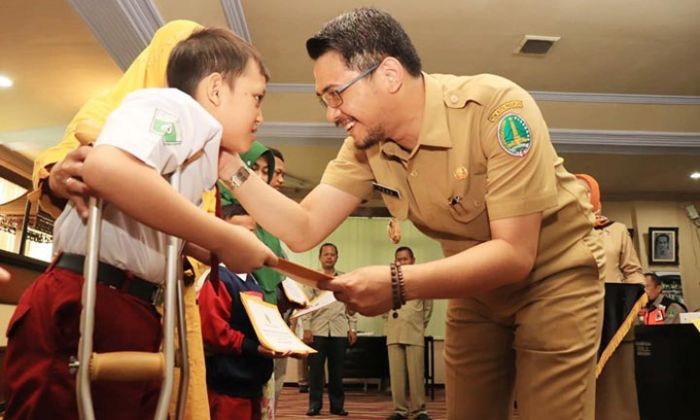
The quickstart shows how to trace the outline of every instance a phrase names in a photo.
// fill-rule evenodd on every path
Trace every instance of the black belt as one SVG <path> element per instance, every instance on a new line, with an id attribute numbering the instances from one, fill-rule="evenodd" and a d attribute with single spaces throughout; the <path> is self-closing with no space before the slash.
<path id="1" fill-rule="evenodd" d="M 158 285 L 135 276 L 126 271 L 105 263 L 98 262 L 97 282 L 114 289 L 122 291 L 143 300 L 148 303 L 156 305 L 160 303 L 162 296 L 162 288 Z M 83 274 L 83 270 L 85 257 L 77 254 L 63 253 L 58 258 L 54 265 L 56 267 L 66 269 L 79 274 Z"/>

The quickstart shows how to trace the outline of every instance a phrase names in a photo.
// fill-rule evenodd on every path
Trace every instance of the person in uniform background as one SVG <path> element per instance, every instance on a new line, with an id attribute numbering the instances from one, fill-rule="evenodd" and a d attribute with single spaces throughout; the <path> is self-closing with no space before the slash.
<path id="1" fill-rule="evenodd" d="M 324 370 L 326 359 L 328 359 L 328 391 L 330 406 L 330 413 L 346 417 L 348 413 L 344 407 L 344 392 L 342 383 L 345 354 L 348 345 L 353 346 L 357 339 L 356 328 L 357 320 L 355 315 L 350 313 L 343 302 L 336 301 L 316 311 L 301 317 L 304 328 L 304 341 L 318 351 L 308 356 L 309 376 L 309 403 L 308 416 L 315 416 L 320 414 L 323 404 Z M 340 273 L 335 270 L 335 265 L 338 259 L 338 249 L 333 243 L 324 243 L 319 250 L 319 259 L 324 273 L 335 277 Z M 309 299 L 317 298 L 319 291 L 315 289 L 311 289 Z"/>
<path id="2" fill-rule="evenodd" d="M 657 274 L 650 272 L 644 274 L 645 280 L 645 291 L 649 299 L 647 305 L 640 313 L 640 319 L 646 325 L 659 325 L 677 323 L 679 322 L 679 313 L 687 312 L 687 308 L 683 304 L 668 297 L 663 294 L 663 285 L 661 280 Z"/>
<path id="3" fill-rule="evenodd" d="M 632 328 L 628 333 L 605 365 L 596 382 L 596 420 L 639 420 L 639 414 L 635 377 L 634 348 L 634 332 Z M 644 278 L 643 271 L 626 226 L 621 223 L 613 221 L 602 215 L 602 209 L 599 184 L 592 176 L 585 174 L 575 174 L 586 185 L 588 196 L 596 216 L 595 229 L 601 232 L 606 258 L 606 263 L 603 278 L 606 283 L 623 283 L 644 285 Z"/>
<path id="4" fill-rule="evenodd" d="M 232 155 L 223 168 L 235 186 L 234 193 L 258 222 L 296 251 L 307 250 L 324 240 L 338 225 L 377 190 L 393 217 L 411 220 L 420 231 L 441 242 L 445 259 L 401 267 L 373 266 L 359 268 L 322 284 L 349 308 L 368 316 L 379 315 L 414 299 L 450 298 L 445 339 L 446 387 L 448 419 L 506 419 L 515 387 L 522 419 L 591 419 L 594 415 L 596 355 L 602 323 L 604 290 L 600 272 L 605 259 L 599 232 L 593 229 L 595 220 L 583 186 L 564 167 L 550 141 L 548 129 L 538 107 L 527 91 L 510 81 L 494 75 L 461 76 L 422 73 L 420 59 L 403 27 L 388 14 L 374 8 L 357 8 L 328 21 L 305 45 L 314 63 L 315 90 L 325 110 L 327 120 L 344 129 L 348 136 L 335 159 L 328 164 L 320 183 L 299 204 L 284 197 L 251 176 L 241 183 L 245 170 L 239 156 Z"/>
<path id="5" fill-rule="evenodd" d="M 432 314 L 432 300 L 411 300 L 398 310 L 394 310 L 385 315 L 385 333 L 387 342 L 391 384 L 392 399 L 394 407 L 394 412 L 386 420 L 399 420 L 413 418 L 420 420 L 430 420 L 425 404 L 424 361 L 424 340 L 425 330 Z M 404 266 L 414 264 L 415 258 L 412 249 L 408 247 L 399 247 L 395 252 L 395 262 Z"/>
<path id="6" fill-rule="evenodd" d="M 109 117 L 83 167 L 83 180 L 95 196 L 104 199 L 96 292 L 94 352 L 135 351 L 156 352 L 161 344 L 161 322 L 156 307 L 158 290 L 165 277 L 166 246 L 169 234 L 196 243 L 216 254 L 233 270 L 247 271 L 264 264 L 275 264 L 278 258 L 250 232 L 212 217 L 197 207 L 204 191 L 213 188 L 218 176 L 218 159 L 223 149 L 236 153 L 248 148 L 262 119 L 260 105 L 269 76 L 256 50 L 227 29 L 205 29 L 194 32 L 174 47 L 167 68 L 168 89 L 143 89 L 128 95 Z M 8 418 L 78 418 L 78 408 L 75 393 L 75 375 L 69 372 L 69 359 L 77 354 L 86 234 L 87 227 L 76 207 L 70 203 L 54 224 L 54 259 L 47 269 L 22 295 L 7 331 L 8 341 L 5 370 Z M 98 418 L 150 418 L 155 413 L 160 381 L 121 382 L 107 381 L 92 383 L 95 412 Z M 175 190 L 164 178 L 182 167 L 179 190 Z M 167 213 L 155 214 L 153 208 L 167 208 Z"/>

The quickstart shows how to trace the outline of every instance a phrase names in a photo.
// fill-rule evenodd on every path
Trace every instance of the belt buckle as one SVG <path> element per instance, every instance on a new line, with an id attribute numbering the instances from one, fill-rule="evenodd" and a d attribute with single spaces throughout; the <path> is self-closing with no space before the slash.
<path id="1" fill-rule="evenodd" d="M 151 301 L 154 306 L 158 306 L 162 304 L 164 300 L 164 288 L 163 286 L 159 286 L 153 293 L 151 300 Z"/>

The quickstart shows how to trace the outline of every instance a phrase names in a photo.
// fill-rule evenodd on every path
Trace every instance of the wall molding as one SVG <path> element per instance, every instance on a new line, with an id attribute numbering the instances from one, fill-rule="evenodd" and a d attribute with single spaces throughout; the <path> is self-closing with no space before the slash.
<path id="1" fill-rule="evenodd" d="M 157 8 L 152 0 L 124 0 L 114 1 L 92 0 L 69 0 L 70 4 L 90 29 L 103 47 L 107 51 L 122 70 L 126 69 L 148 44 L 156 31 L 164 22 Z"/>
<path id="2" fill-rule="evenodd" d="M 644 154 L 650 153 L 661 154 L 700 154 L 700 133 L 604 130 L 563 129 L 551 128 L 550 133 L 553 142 L 560 151 L 582 153 L 609 153 Z M 345 137 L 345 133 L 342 129 L 335 127 L 328 123 L 299 123 L 267 122 L 259 129 L 259 137 L 265 139 L 290 139 L 299 144 L 331 144 L 334 140 L 338 145 Z"/>
<path id="3" fill-rule="evenodd" d="M 537 101 L 554 102 L 604 103 L 633 104 L 662 105 L 700 105 L 700 96 L 662 95 L 628 94 L 594 93 L 570 92 L 561 92 L 531 91 L 529 92 Z M 285 93 L 314 93 L 314 84 L 292 83 L 268 83 L 268 92 Z"/>

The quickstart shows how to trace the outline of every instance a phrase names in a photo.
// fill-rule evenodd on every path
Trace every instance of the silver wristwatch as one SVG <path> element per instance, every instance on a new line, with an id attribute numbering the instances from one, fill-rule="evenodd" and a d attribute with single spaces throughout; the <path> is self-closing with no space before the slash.
<path id="1" fill-rule="evenodd" d="M 252 172 L 247 166 L 243 165 L 232 175 L 230 179 L 230 183 L 233 188 L 237 188 L 241 186 L 249 177 Z"/>

